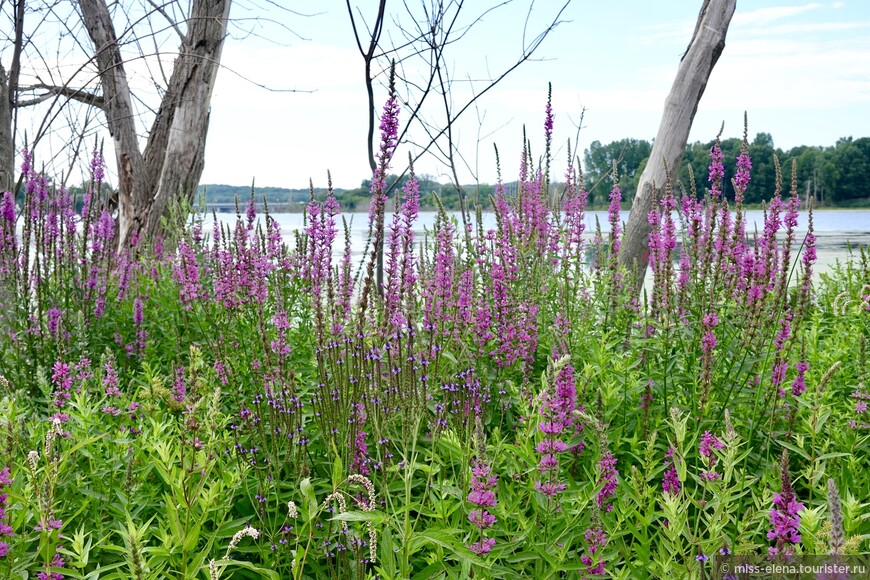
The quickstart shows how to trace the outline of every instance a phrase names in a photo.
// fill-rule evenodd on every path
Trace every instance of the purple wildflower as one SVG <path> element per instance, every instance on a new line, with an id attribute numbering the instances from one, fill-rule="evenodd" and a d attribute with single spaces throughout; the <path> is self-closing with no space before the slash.
<path id="1" fill-rule="evenodd" d="M 607 542 L 607 537 L 605 531 L 599 527 L 594 527 L 586 530 L 584 537 L 586 542 L 586 551 L 581 557 L 581 562 L 587 567 L 581 574 L 581 578 L 604 576 L 606 561 L 601 558 L 600 552 L 605 546 Z"/>
<path id="2" fill-rule="evenodd" d="M 720 197 L 722 193 L 722 180 L 724 177 L 724 166 L 722 162 L 723 156 L 718 139 L 710 150 L 710 161 L 708 179 L 710 183 L 710 195 L 716 198 Z"/>
<path id="3" fill-rule="evenodd" d="M 478 541 L 468 545 L 468 548 L 476 554 L 481 555 L 489 552 L 496 543 L 495 538 L 490 538 L 486 536 L 485 530 L 495 524 L 497 520 L 487 509 L 497 506 L 494 490 L 498 479 L 492 474 L 490 466 L 486 462 L 478 460 L 472 468 L 471 490 L 467 498 L 468 502 L 476 507 L 469 511 L 468 519 L 479 531 L 480 535 Z"/>
<path id="4" fill-rule="evenodd" d="M 490 552 L 496 543 L 496 538 L 487 538 L 483 537 L 477 542 L 468 545 L 468 548 L 474 553 L 478 555 L 482 555 Z"/>
<path id="5" fill-rule="evenodd" d="M 172 399 L 177 403 L 183 403 L 187 395 L 187 387 L 185 377 L 185 369 L 183 366 L 177 368 L 175 372 L 175 379 L 172 394 Z"/>
<path id="6" fill-rule="evenodd" d="M 724 443 L 708 431 L 704 431 L 699 446 L 699 453 L 705 466 L 707 466 L 709 470 L 702 471 L 700 476 L 709 481 L 721 478 L 721 474 L 717 473 L 714 469 L 718 461 L 714 450 L 720 450 L 725 448 Z"/>
<path id="7" fill-rule="evenodd" d="M 0 493 L 0 536 L 6 536 L 10 537 L 14 535 L 13 529 L 8 523 L 8 516 L 6 512 L 6 508 L 8 497 L 8 493 Z M 11 485 L 13 481 L 11 476 L 9 467 L 5 466 L 0 472 L 0 492 L 5 487 Z M 9 546 L 6 542 L 0 541 L 0 558 L 5 557 L 8 552 Z"/>
<path id="8" fill-rule="evenodd" d="M 121 393 L 118 387 L 119 379 L 117 372 L 114 367 L 113 361 L 110 357 L 104 365 L 104 372 L 102 384 L 105 390 L 105 396 L 119 396 Z"/>
<path id="9" fill-rule="evenodd" d="M 752 164 L 746 141 L 744 141 L 741 151 L 737 158 L 737 170 L 734 178 L 735 194 L 735 201 L 739 203 L 743 201 L 743 197 L 751 178 L 751 174 Z"/>
<path id="10" fill-rule="evenodd" d="M 675 463 L 675 448 L 670 447 L 665 455 L 666 463 L 666 469 L 662 484 L 662 488 L 664 493 L 675 495 L 679 494 L 681 489 L 681 484 Z"/>
<path id="11" fill-rule="evenodd" d="M 794 379 L 792 385 L 792 394 L 796 397 L 801 395 L 806 391 L 805 374 L 809 368 L 809 364 L 805 361 L 801 360 L 796 365 L 797 374 Z"/>
<path id="12" fill-rule="evenodd" d="M 47 566 L 46 571 L 41 571 L 35 576 L 39 580 L 63 580 L 64 576 L 58 572 L 51 572 Z M 49 567 L 53 568 L 61 568 L 65 565 L 65 561 L 59 553 L 55 552 Z M 63 546 L 56 546 L 59 549 Z"/>
<path id="13" fill-rule="evenodd" d="M 621 245 L 620 237 L 621 231 L 621 220 L 620 216 L 621 202 L 621 191 L 617 183 L 615 183 L 609 195 L 610 202 L 608 210 L 609 221 L 611 228 L 610 232 L 611 254 L 611 260 L 615 260 L 619 253 Z"/>
<path id="14" fill-rule="evenodd" d="M 368 448 L 366 440 L 367 434 L 364 428 L 367 417 L 363 403 L 358 403 L 355 407 L 356 414 L 355 421 L 356 433 L 353 445 L 353 456 L 351 464 L 351 472 L 363 475 L 368 475 L 370 471 L 368 466 L 371 461 L 368 452 Z"/>
<path id="15" fill-rule="evenodd" d="M 66 364 L 61 361 L 56 361 L 53 367 L 53 373 L 51 379 L 55 388 L 54 395 L 54 403 L 58 408 L 62 408 L 71 396 L 70 391 L 73 384 L 73 378 L 70 365 Z"/>
<path id="16" fill-rule="evenodd" d="M 546 390 L 541 394 L 540 421 L 537 429 L 544 435 L 544 439 L 535 448 L 542 455 L 537 468 L 543 478 L 535 483 L 535 488 L 551 500 L 567 486 L 559 481 L 559 462 L 557 454 L 567 449 L 567 444 L 560 438 L 573 436 L 574 426 L 572 415 L 576 407 L 576 391 L 573 366 L 567 364 L 560 369 L 556 375 L 553 387 Z"/>
<path id="17" fill-rule="evenodd" d="M 610 499 L 616 492 L 618 471 L 616 467 L 617 460 L 609 450 L 605 450 L 598 462 L 599 472 L 599 485 L 602 486 L 598 493 L 597 499 L 598 507 L 608 512 L 613 511 L 613 505 L 608 503 Z"/>
<path id="18" fill-rule="evenodd" d="M 536 481 L 534 488 L 542 493 L 549 500 L 553 500 L 559 493 L 567 488 L 566 484 L 556 481 Z"/>
<path id="19" fill-rule="evenodd" d="M 793 547 L 801 542 L 801 536 L 799 532 L 800 520 L 800 513 L 805 506 L 797 501 L 791 484 L 787 450 L 783 449 L 781 463 L 781 493 L 773 493 L 773 506 L 770 511 L 769 517 L 772 528 L 766 533 L 769 540 L 775 541 L 776 545 L 769 548 L 769 555 L 774 556 L 789 556 L 793 554 Z"/>

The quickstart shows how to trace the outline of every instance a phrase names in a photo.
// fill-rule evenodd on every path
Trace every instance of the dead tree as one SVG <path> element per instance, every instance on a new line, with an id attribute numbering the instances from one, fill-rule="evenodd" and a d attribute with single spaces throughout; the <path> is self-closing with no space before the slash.
<path id="1" fill-rule="evenodd" d="M 21 55 L 23 44 L 23 33 L 25 0 L 15 0 L 11 4 L 12 11 L 10 16 L 13 32 L 10 39 L 12 44 L 12 55 L 11 62 L 8 72 L 0 62 L 0 191 L 12 190 L 14 182 L 14 169 L 15 147 L 13 113 L 18 83 Z"/>
<path id="2" fill-rule="evenodd" d="M 647 216 L 652 209 L 653 190 L 662 191 L 666 181 L 666 168 L 677 168 L 682 159 L 694 117 L 712 71 L 725 46 L 725 37 L 736 6 L 736 0 L 704 0 L 691 41 L 681 61 L 671 89 L 665 101 L 664 110 L 659 129 L 646 167 L 641 175 L 625 232 L 620 258 L 622 264 L 636 271 L 638 292 L 642 286 L 648 263 L 648 238 L 650 229 Z"/>
<path id="3" fill-rule="evenodd" d="M 150 130 L 144 152 L 139 149 L 131 93 L 117 35 L 105 0 L 79 0 L 82 17 L 95 51 L 95 60 L 98 66 L 106 121 L 115 145 L 119 194 L 119 236 L 122 244 L 127 244 L 135 236 L 153 237 L 162 230 L 161 222 L 173 200 L 192 198 L 204 165 L 205 140 L 209 121 L 209 105 L 220 61 L 232 0 L 193 0 L 187 18 L 187 24 L 168 84 Z"/>

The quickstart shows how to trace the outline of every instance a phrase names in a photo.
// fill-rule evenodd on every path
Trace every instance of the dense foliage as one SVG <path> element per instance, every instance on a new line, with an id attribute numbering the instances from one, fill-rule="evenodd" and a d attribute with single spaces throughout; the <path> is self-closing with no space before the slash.
<path id="1" fill-rule="evenodd" d="M 745 192 L 745 203 L 756 204 L 764 202 L 776 186 L 777 174 L 774 157 L 792 159 L 796 164 L 797 189 L 803 199 L 810 197 L 816 199 L 816 205 L 837 206 L 870 206 L 870 137 L 839 139 L 835 145 L 827 147 L 798 146 L 785 151 L 774 146 L 773 137 L 768 133 L 759 133 L 747 146 L 753 161 L 753 187 Z M 584 162 L 591 186 L 608 177 L 614 162 L 618 165 L 625 191 L 634 194 L 638 180 L 651 151 L 652 144 L 646 140 L 626 139 L 605 144 L 595 140 L 585 151 Z M 683 166 L 677 178 L 688 189 L 693 186 L 703 191 L 705 177 L 700 170 L 708 165 L 709 152 L 715 142 L 697 142 L 687 145 Z M 734 163 L 742 147 L 742 139 L 733 138 L 721 141 L 719 145 L 725 157 L 730 175 L 736 170 Z M 606 183 L 603 187 L 589 189 L 593 199 L 599 201 L 608 194 Z M 728 181 L 723 186 L 726 197 L 733 202 L 735 198 L 735 190 Z M 690 176 L 688 166 L 695 169 L 695 174 Z"/>
<path id="2" fill-rule="evenodd" d="M 870 498 L 867 341 L 870 336 L 870 256 L 866 251 L 813 284 L 814 237 L 796 232 L 799 186 L 794 171 L 790 197 L 774 185 L 763 232 L 746 233 L 742 205 L 750 187 L 751 146 L 745 142 L 737 155 L 733 206 L 721 195 L 727 183 L 720 144 L 711 147 L 707 191 L 700 199 L 667 191 L 650 216 L 651 291 L 638 298 L 629 273 L 619 268 L 621 188 L 610 188 L 610 228 L 586 232 L 587 192 L 573 164 L 564 174 L 564 195 L 549 196 L 552 110 L 547 106 L 543 163 L 535 165 L 524 147 L 516 190 L 497 185 L 492 198 L 499 225 L 486 231 L 472 213 L 459 224 L 444 213 L 421 241 L 414 229 L 421 187 L 413 176 L 404 184 L 396 213 L 386 212 L 387 169 L 395 146 L 395 100 L 385 106 L 378 168 L 371 182 L 371 248 L 360 267 L 352 263 L 336 197 L 308 202 L 306 228 L 288 246 L 275 222 L 250 203 L 231 228 L 199 218 L 177 236 L 115 251 L 115 223 L 104 206 L 101 159 L 95 154 L 93 183 L 78 205 L 65 190 L 54 191 L 25 158 L 26 197 L 20 212 L 9 193 L 0 202 L 0 370 L 2 386 L 0 465 L 0 575 L 15 578 L 514 578 L 698 576 L 725 553 L 758 554 L 778 560 L 794 553 L 838 555 L 864 550 L 870 529 Z M 376 255 L 384 252 L 384 284 L 376 287 Z"/>

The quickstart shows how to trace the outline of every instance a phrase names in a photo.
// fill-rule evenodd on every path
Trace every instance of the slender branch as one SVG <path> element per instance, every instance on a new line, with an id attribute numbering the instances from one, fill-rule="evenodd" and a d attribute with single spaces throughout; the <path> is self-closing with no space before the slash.
<path id="1" fill-rule="evenodd" d="M 14 102 L 12 106 L 20 108 L 36 105 L 56 96 L 60 96 L 69 99 L 78 101 L 102 109 L 105 105 L 104 97 L 89 92 L 83 89 L 77 89 L 66 86 L 54 86 L 41 83 L 40 83 L 19 88 L 19 92 L 27 92 L 39 90 L 44 90 L 46 92 L 32 99 Z"/>
<path id="2" fill-rule="evenodd" d="M 159 6 L 152 0 L 148 0 L 149 5 L 150 5 L 167 20 L 170 25 L 175 31 L 181 41 L 183 42 L 185 38 L 185 34 L 183 33 L 178 25 L 172 17 L 164 10 L 163 6 Z"/>

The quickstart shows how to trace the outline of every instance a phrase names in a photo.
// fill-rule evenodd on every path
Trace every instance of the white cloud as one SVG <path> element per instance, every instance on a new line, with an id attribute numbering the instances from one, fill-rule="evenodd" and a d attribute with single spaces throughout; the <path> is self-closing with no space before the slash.
<path id="1" fill-rule="evenodd" d="M 755 10 L 743 12 L 738 10 L 732 18 L 732 26 L 762 26 L 807 12 L 824 8 L 823 4 L 817 3 L 811 3 L 797 6 L 784 6 L 765 8 L 760 8 Z"/>

